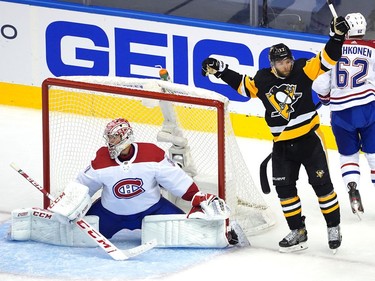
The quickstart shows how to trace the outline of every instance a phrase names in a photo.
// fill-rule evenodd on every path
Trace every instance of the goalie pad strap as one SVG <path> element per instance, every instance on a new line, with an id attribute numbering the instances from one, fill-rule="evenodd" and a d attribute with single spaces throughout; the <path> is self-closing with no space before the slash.
<path id="1" fill-rule="evenodd" d="M 28 208 L 24 209 L 16 209 L 11 212 L 11 228 L 9 234 L 10 240 L 26 241 L 30 240 L 50 244 L 64 246 L 91 247 L 97 247 L 97 244 L 80 230 L 74 223 L 70 224 L 64 224 L 60 223 L 59 215 L 44 209 L 32 208 Z M 96 216 L 88 216 L 84 218 L 94 227 L 98 230 L 99 224 L 99 218 Z"/>
<path id="2" fill-rule="evenodd" d="M 226 234 L 226 223 L 225 219 L 219 220 L 211 220 L 211 221 L 199 219 L 188 219 L 185 214 L 177 215 L 153 215 L 145 217 L 142 222 L 142 243 L 155 239 L 157 240 L 157 247 L 183 247 L 206 248 L 224 248 L 229 245 Z"/>

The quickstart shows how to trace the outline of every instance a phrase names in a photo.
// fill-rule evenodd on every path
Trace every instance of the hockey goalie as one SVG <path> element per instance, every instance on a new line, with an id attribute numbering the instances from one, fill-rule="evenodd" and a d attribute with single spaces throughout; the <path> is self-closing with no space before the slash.
<path id="1" fill-rule="evenodd" d="M 84 171 L 80 172 L 74 182 L 69 183 L 59 197 L 58 201 L 52 204 L 45 210 L 34 208 L 12 210 L 12 220 L 10 233 L 10 238 L 14 240 L 31 240 L 58 245 L 88 247 L 98 246 L 79 230 L 73 222 L 83 217 L 108 239 L 123 229 L 131 230 L 142 229 L 142 241 L 157 239 L 158 247 L 199 247 L 222 248 L 238 243 L 237 233 L 228 225 L 230 212 L 229 208 L 224 201 L 215 195 L 201 192 L 192 178 L 178 165 L 170 159 L 166 152 L 154 144 L 135 142 L 131 125 L 125 118 L 119 118 L 113 120 L 106 125 L 104 132 L 104 137 L 106 145 L 98 149 L 95 157 Z M 187 213 L 162 196 L 162 189 L 166 190 L 175 196 L 191 203 L 191 210 Z M 102 195 L 93 202 L 91 198 L 100 190 Z"/>

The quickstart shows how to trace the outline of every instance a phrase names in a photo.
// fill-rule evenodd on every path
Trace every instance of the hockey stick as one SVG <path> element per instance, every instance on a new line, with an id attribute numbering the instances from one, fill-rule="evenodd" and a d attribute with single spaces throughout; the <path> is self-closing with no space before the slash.
<path id="1" fill-rule="evenodd" d="M 267 167 L 268 163 L 272 156 L 272 153 L 270 153 L 263 161 L 260 166 L 260 178 L 261 188 L 264 194 L 268 194 L 271 192 L 270 187 L 268 180 L 267 171 Z"/>
<path id="2" fill-rule="evenodd" d="M 94 228 L 87 222 L 83 219 L 79 219 L 74 221 L 79 228 L 109 255 L 115 260 L 125 260 L 143 253 L 155 247 L 156 245 L 156 240 L 152 240 L 146 243 L 136 247 L 126 250 L 120 250 L 98 231 Z M 13 163 L 9 165 L 22 176 L 30 183 L 52 201 L 51 206 L 59 201 L 64 195 L 64 192 L 56 199 L 26 173 L 21 169 Z"/>
<path id="3" fill-rule="evenodd" d="M 331 12 L 334 18 L 337 18 L 338 16 L 334 7 L 333 4 L 332 0 L 326 0 L 326 1 Z"/>

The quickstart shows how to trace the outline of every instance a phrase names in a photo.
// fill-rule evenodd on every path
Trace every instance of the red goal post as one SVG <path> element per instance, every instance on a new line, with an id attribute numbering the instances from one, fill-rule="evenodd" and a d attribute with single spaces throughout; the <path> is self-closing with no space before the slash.
<path id="1" fill-rule="evenodd" d="M 95 155 L 96 150 L 104 144 L 102 134 L 105 126 L 110 120 L 120 117 L 128 119 L 133 128 L 136 142 L 152 142 L 163 148 L 171 157 L 181 161 L 183 169 L 195 180 L 202 191 L 217 194 L 226 201 L 231 208 L 231 217 L 239 222 L 247 234 L 254 234 L 274 224 L 273 215 L 253 181 L 236 142 L 231 123 L 228 109 L 229 99 L 209 90 L 153 79 L 88 76 L 71 76 L 73 77 L 47 78 L 42 85 L 43 159 L 43 185 L 51 195 L 62 191 L 69 181 L 74 179 L 78 172 L 86 168 Z M 189 208 L 186 202 L 163 191 L 166 197 L 185 210 Z M 47 197 L 44 202 L 45 207 L 49 204 Z"/>

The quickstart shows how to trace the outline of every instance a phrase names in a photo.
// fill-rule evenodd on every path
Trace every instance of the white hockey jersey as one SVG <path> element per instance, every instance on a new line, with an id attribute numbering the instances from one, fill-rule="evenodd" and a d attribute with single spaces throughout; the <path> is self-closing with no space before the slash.
<path id="1" fill-rule="evenodd" d="M 357 106 L 367 104 L 375 100 L 375 41 L 361 40 L 346 40 L 342 48 L 342 55 L 335 68 L 319 76 L 314 82 L 312 87 L 319 95 L 326 96 L 330 93 L 330 111 L 338 111 Z"/>
<path id="2" fill-rule="evenodd" d="M 169 159 L 164 150 L 153 144 L 149 143 L 133 143 L 135 150 L 133 157 L 128 161 L 121 162 L 117 159 L 111 159 L 109 155 L 107 147 L 103 147 L 98 150 L 95 158 L 87 169 L 79 174 L 77 178 L 78 182 L 89 187 L 89 193 L 92 197 L 98 190 L 102 189 L 101 200 L 103 207 L 116 214 L 121 215 L 129 215 L 138 213 L 146 210 L 159 201 L 161 196 L 161 186 L 177 197 L 182 197 L 193 183 L 193 179 L 186 174 L 179 166 L 175 164 Z"/>

